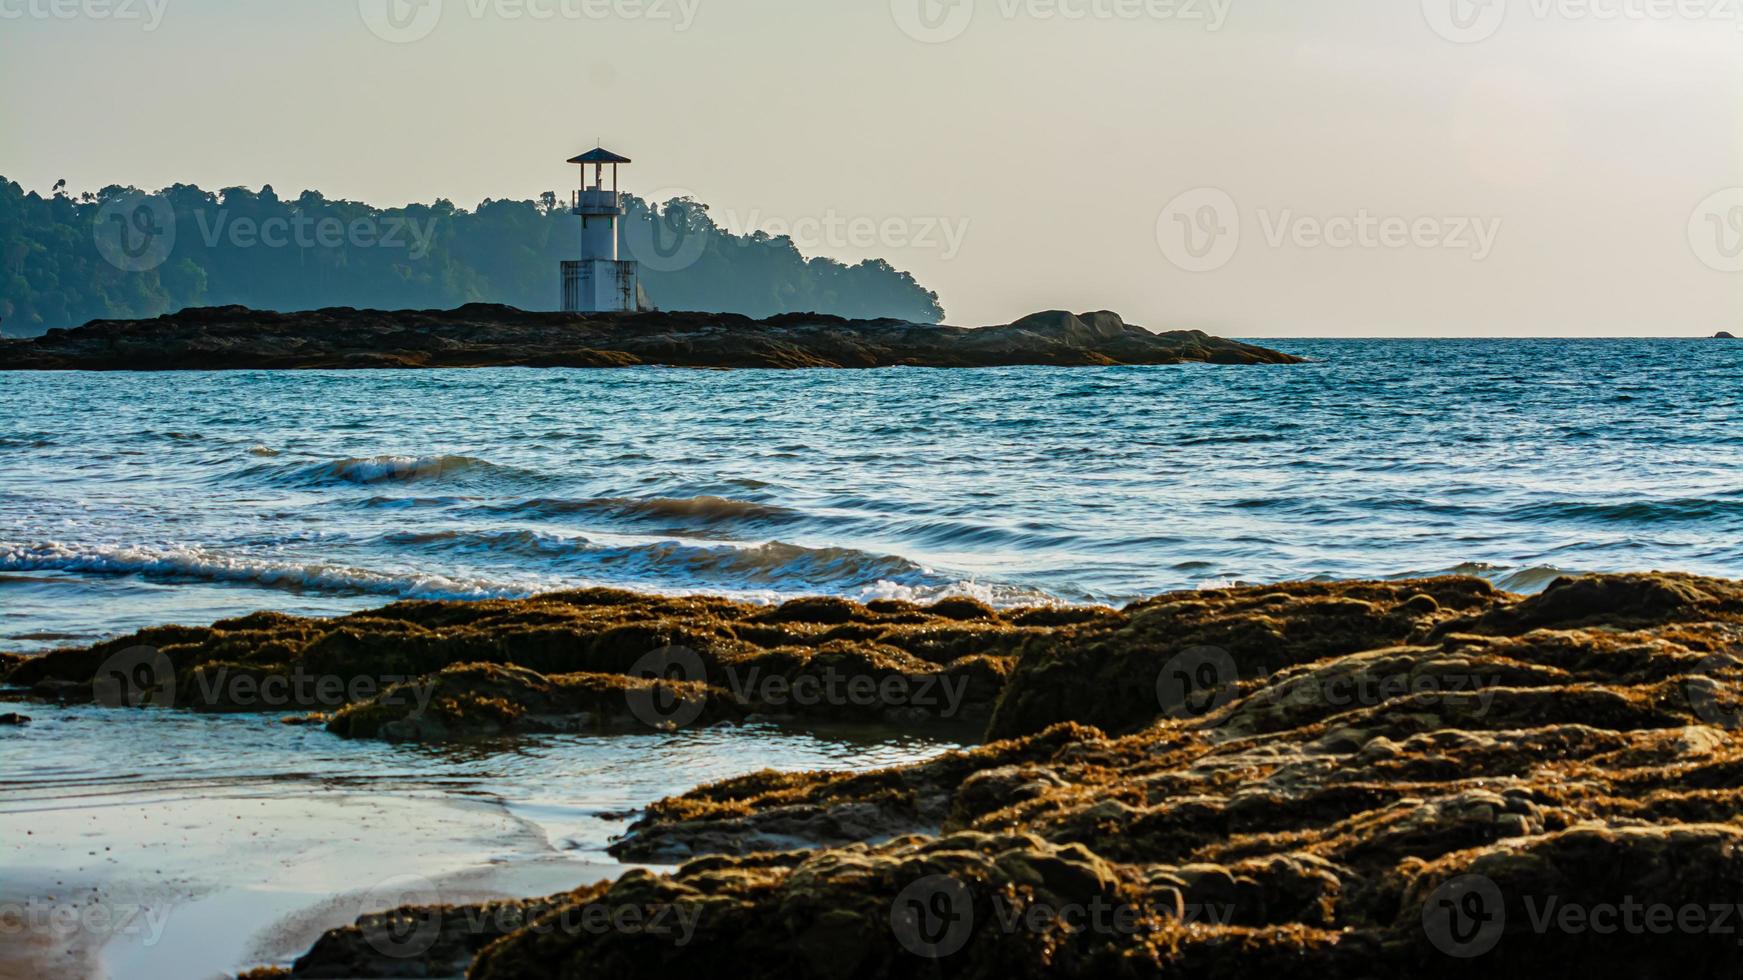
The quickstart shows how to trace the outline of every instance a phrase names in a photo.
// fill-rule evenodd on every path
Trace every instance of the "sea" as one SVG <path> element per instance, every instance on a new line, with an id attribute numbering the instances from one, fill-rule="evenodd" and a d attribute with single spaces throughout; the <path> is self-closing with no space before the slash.
<path id="1" fill-rule="evenodd" d="M 1661 340 L 1289 340 L 1268 343 L 1311 360 L 1303 365 L 794 372 L 643 369 L 177 373 L 0 373 L 0 650 L 34 653 L 173 622 L 198 624 L 263 608 L 326 616 L 414 597 L 469 600 L 592 586 L 776 600 L 810 594 L 922 600 L 968 594 L 997 605 L 1125 603 L 1157 592 L 1275 581 L 1472 574 L 1525 593 L 1574 572 L 1664 569 L 1743 576 L 1743 344 Z M 389 908 L 547 894 L 624 872 L 606 850 L 648 803 L 698 784 L 764 769 L 853 771 L 916 762 L 975 741 L 974 732 L 753 725 L 619 735 L 545 735 L 440 745 L 359 744 L 267 715 L 212 716 L 24 701 L 0 705 L 32 720 L 0 731 L 0 906 L 26 927 L 25 942 L 0 955 L 0 973 L 93 977 L 222 976 L 255 965 L 287 966 L 326 930 Z"/>
<path id="2" fill-rule="evenodd" d="M 1123 603 L 1157 593 L 1243 583 L 1470 574 L 1528 593 L 1567 573 L 1661 569 L 1743 576 L 1743 344 L 1688 340 L 1264 340 L 1310 361 L 1304 365 L 833 371 L 536 370 L 100 373 L 0 373 L 0 650 L 35 652 L 169 622 L 200 623 L 261 608 L 330 615 L 406 598 L 480 599 L 590 586 L 736 596 L 764 602 L 820 593 L 859 599 L 972 595 L 994 604 Z"/>

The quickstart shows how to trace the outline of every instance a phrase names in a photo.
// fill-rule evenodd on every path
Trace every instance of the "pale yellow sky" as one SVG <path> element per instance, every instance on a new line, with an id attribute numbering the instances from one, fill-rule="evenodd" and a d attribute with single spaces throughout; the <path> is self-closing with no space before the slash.
<path id="1" fill-rule="evenodd" d="M 938 0 L 0 0 L 0 174 L 42 192 L 64 177 L 75 192 L 111 183 L 275 186 L 393 205 L 445 196 L 461 206 L 572 187 L 575 174 L 561 161 L 600 140 L 637 161 L 623 173 L 625 190 L 693 193 L 731 228 L 790 229 L 806 250 L 849 260 L 882 255 L 938 291 L 953 323 L 999 323 L 1041 308 L 1115 309 L 1134 322 L 1242 335 L 1705 334 L 1743 324 L 1743 0 L 1672 5 L 1636 0 Z"/>

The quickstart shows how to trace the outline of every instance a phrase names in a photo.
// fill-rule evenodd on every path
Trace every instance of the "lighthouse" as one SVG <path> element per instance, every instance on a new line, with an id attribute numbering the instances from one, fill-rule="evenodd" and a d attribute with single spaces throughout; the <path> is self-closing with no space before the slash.
<path id="1" fill-rule="evenodd" d="M 572 213 L 581 218 L 581 252 L 579 261 L 562 261 L 562 311 L 567 312 L 595 312 L 634 311 L 638 309 L 639 268 L 637 262 L 618 260 L 618 220 L 625 213 L 618 194 L 617 178 L 618 166 L 632 161 L 601 147 L 566 161 L 581 166 L 581 185 L 572 197 Z M 610 166 L 610 187 L 606 188 L 605 169 Z"/>

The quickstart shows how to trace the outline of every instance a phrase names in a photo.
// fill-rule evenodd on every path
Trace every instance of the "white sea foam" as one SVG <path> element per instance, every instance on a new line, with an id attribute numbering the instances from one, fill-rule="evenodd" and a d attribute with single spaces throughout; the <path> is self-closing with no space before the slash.
<path id="1" fill-rule="evenodd" d="M 664 595 L 716 595 L 752 602 L 775 603 L 805 595 L 832 594 L 860 601 L 895 599 L 924 603 L 952 597 L 973 597 L 997 608 L 1057 603 L 1057 599 L 1039 590 L 952 576 L 896 556 L 878 556 L 843 548 L 812 549 L 776 541 L 757 545 L 703 545 L 670 540 L 639 543 L 596 542 L 582 537 L 508 530 L 497 534 L 439 531 L 426 533 L 402 532 L 387 537 L 396 551 L 424 547 L 461 552 L 508 554 L 535 560 L 516 562 L 518 574 L 501 580 L 477 576 L 393 573 L 337 563 L 302 562 L 228 554 L 190 546 L 76 545 L 59 542 L 21 544 L 0 542 L 0 572 L 50 571 L 199 581 L 273 589 L 303 590 L 404 599 L 469 600 L 524 597 L 541 593 L 600 586 L 626 588 Z"/>
<path id="2" fill-rule="evenodd" d="M 434 575 L 397 575 L 334 564 L 292 562 L 221 554 L 194 547 L 82 546 L 49 542 L 30 545 L 0 543 L 0 571 L 55 571 L 191 579 L 279 588 L 307 589 L 408 598 L 445 599 L 476 599 L 526 596 L 531 590 L 504 584 Z"/>

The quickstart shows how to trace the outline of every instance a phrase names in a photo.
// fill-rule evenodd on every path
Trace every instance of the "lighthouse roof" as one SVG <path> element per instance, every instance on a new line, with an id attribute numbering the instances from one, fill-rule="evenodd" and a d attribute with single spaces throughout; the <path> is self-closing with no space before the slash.
<path id="1" fill-rule="evenodd" d="M 630 159 L 604 149 L 602 147 L 587 152 L 569 160 L 570 164 L 592 164 L 599 163 L 610 164 L 631 163 Z"/>

